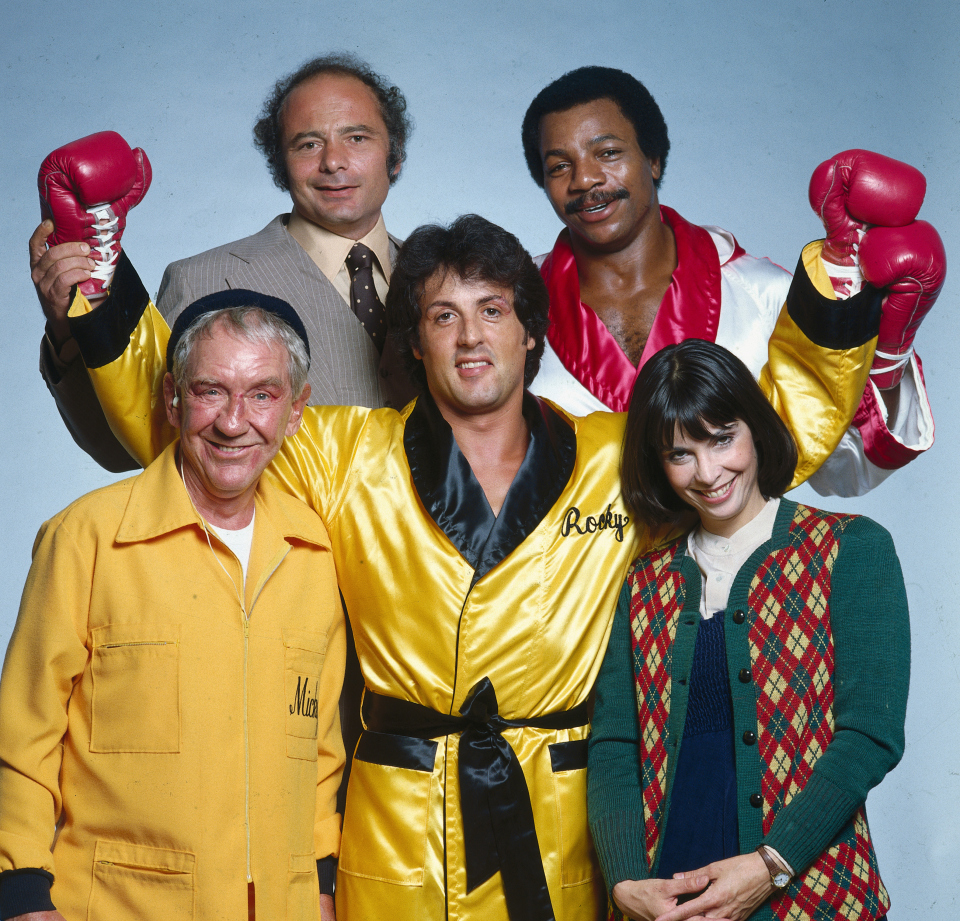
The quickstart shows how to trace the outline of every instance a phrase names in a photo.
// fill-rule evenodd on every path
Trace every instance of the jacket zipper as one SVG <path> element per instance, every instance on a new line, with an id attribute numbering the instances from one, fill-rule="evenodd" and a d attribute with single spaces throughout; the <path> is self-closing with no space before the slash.
<path id="1" fill-rule="evenodd" d="M 250 616 L 266 584 L 277 570 L 290 549 L 289 543 L 280 558 L 262 581 L 261 585 L 252 601 L 250 613 L 246 612 L 245 603 L 241 600 L 241 611 L 243 620 L 244 640 L 243 689 L 244 760 L 245 764 L 245 829 L 247 857 L 247 880 L 248 886 L 253 883 L 252 870 L 252 855 L 250 821 L 250 766 L 248 681 L 249 653 L 249 628 Z"/>
<path id="2" fill-rule="evenodd" d="M 250 817 L 250 760 L 248 714 L 248 672 L 249 650 L 249 616 L 241 603 L 241 611 L 243 619 L 244 646 L 243 665 L 243 711 L 245 782 L 245 824 L 247 879 L 248 884 L 252 883 L 252 871 Z"/>

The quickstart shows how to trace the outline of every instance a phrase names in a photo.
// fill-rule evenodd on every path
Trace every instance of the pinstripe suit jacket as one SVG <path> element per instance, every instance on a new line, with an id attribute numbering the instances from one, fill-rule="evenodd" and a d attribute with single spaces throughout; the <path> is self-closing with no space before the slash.
<path id="1" fill-rule="evenodd" d="M 358 405 L 368 407 L 392 406 L 399 409 L 416 394 L 403 369 L 393 339 L 388 339 L 382 359 L 350 307 L 286 228 L 287 215 L 280 215 L 256 234 L 168 265 L 157 296 L 156 306 L 171 325 L 184 308 L 202 296 L 229 288 L 246 288 L 285 299 L 297 309 L 307 329 L 311 351 L 311 404 Z M 75 360 L 61 376 L 55 368 L 46 339 L 41 350 L 41 372 L 76 443 L 105 468 L 116 471 L 133 469 L 137 466 L 108 429 L 80 359 Z M 399 241 L 391 237 L 390 258 L 394 261 Z"/>

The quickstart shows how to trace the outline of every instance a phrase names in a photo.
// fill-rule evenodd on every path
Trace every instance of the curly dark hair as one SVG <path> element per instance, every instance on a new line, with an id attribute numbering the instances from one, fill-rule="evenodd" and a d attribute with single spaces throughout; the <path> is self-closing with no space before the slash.
<path id="1" fill-rule="evenodd" d="M 670 145 L 666 124 L 660 108 L 644 85 L 630 74 L 614 68 L 595 66 L 586 66 L 568 72 L 540 91 L 527 109 L 522 126 L 522 139 L 525 157 L 531 175 L 539 187 L 543 189 L 545 180 L 540 148 L 540 124 L 543 117 L 554 112 L 564 111 L 579 105 L 607 98 L 617 104 L 625 117 L 633 124 L 639 146 L 649 161 L 659 160 L 660 176 L 654 182 L 658 189 L 663 179 Z"/>
<path id="2" fill-rule="evenodd" d="M 422 391 L 426 391 L 426 375 L 422 361 L 414 356 L 414 349 L 420 350 L 419 325 L 422 313 L 420 301 L 426 284 L 437 272 L 452 273 L 464 280 L 481 280 L 510 289 L 513 293 L 513 307 L 527 335 L 535 339 L 535 346 L 526 355 L 524 386 L 529 387 L 539 370 L 548 324 L 549 300 L 547 290 L 539 271 L 517 237 L 478 215 L 466 213 L 447 226 L 437 224 L 423 225 L 414 230 L 400 249 L 392 274 L 386 305 L 388 325 L 396 334 L 399 349 L 411 378 Z"/>
<path id="3" fill-rule="evenodd" d="M 283 191 L 289 191 L 289 180 L 282 148 L 282 119 L 284 106 L 291 92 L 298 86 L 316 76 L 331 74 L 354 77 L 371 89 L 377 99 L 382 117 L 388 132 L 389 150 L 386 165 L 391 186 L 400 176 L 396 169 L 404 161 L 407 141 L 413 130 L 413 121 L 407 112 L 407 103 L 400 89 L 372 70 L 368 65 L 353 54 L 338 52 L 310 59 L 294 72 L 280 79 L 264 102 L 258 119 L 254 127 L 254 145 L 265 157 L 274 182 Z"/>
<path id="4" fill-rule="evenodd" d="M 720 427 L 741 419 L 750 431 L 757 451 L 759 490 L 765 499 L 781 496 L 790 484 L 797 464 L 797 449 L 790 431 L 770 404 L 746 365 L 727 349 L 706 340 L 690 339 L 658 351 L 644 366 L 636 381 L 628 411 L 621 469 L 621 486 L 625 502 L 636 518 L 653 526 L 681 524 L 691 510 L 671 488 L 663 468 L 663 451 L 671 446 L 678 428 L 695 441 L 710 439 L 708 425 Z"/>

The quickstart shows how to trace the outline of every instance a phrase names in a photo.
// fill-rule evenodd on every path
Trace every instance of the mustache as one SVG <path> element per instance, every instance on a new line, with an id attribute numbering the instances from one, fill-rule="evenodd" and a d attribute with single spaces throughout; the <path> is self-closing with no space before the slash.
<path id="1" fill-rule="evenodd" d="M 631 193 L 625 188 L 620 187 L 612 192 L 588 192 L 569 202 L 564 205 L 564 211 L 566 215 L 571 215 L 585 208 L 620 200 L 628 199 Z"/>

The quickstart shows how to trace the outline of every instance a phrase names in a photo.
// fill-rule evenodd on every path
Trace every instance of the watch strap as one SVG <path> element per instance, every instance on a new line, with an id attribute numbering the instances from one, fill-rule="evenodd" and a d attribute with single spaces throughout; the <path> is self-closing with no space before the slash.
<path id="1" fill-rule="evenodd" d="M 763 860 L 770 876 L 772 885 L 778 890 L 784 890 L 791 880 L 791 876 L 773 858 L 765 845 L 761 844 L 756 849 Z"/>

